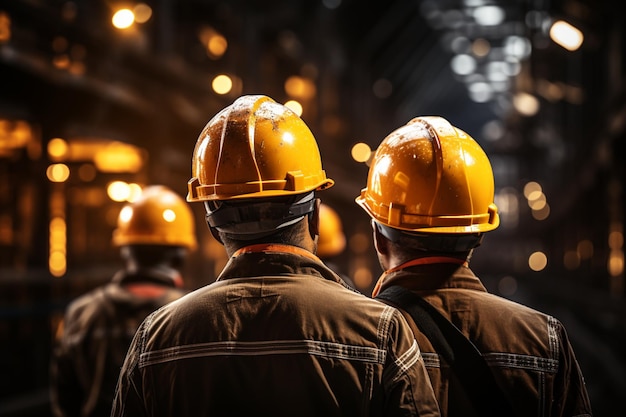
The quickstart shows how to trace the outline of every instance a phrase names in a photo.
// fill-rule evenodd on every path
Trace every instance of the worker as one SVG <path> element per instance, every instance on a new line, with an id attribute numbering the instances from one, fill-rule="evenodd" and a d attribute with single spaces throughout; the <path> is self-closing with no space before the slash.
<path id="1" fill-rule="evenodd" d="M 324 172 L 316 139 L 302 119 L 288 108 L 263 95 L 243 95 L 211 118 L 200 134 L 194 148 L 187 200 L 204 204 L 209 229 L 230 257 L 216 281 L 151 314 L 139 328 L 121 371 L 112 416 L 303 416 L 439 416 L 438 407 L 416 342 L 400 311 L 351 290 L 315 254 L 319 228 L 319 192 L 335 184 Z"/>
<path id="2" fill-rule="evenodd" d="M 127 204 L 121 209 L 113 236 L 113 245 L 119 249 L 125 266 L 113 276 L 110 282 L 91 291 L 74 300 L 67 307 L 51 362 L 51 403 L 53 416 L 109 416 L 120 369 L 133 336 L 139 325 L 148 314 L 186 293 L 181 270 L 188 255 L 197 245 L 193 215 L 187 202 L 179 195 L 161 184 L 145 187 L 137 200 Z"/>
<path id="3" fill-rule="evenodd" d="M 417 117 L 390 133 L 379 146 L 370 165 L 366 186 L 355 200 L 371 218 L 374 243 L 383 273 L 374 288 L 372 296 L 402 310 L 410 323 L 422 352 L 443 416 L 591 416 L 590 404 L 583 377 L 563 325 L 556 318 L 488 292 L 469 266 L 471 254 L 481 243 L 486 233 L 499 227 L 499 216 L 494 200 L 494 180 L 491 165 L 484 151 L 473 138 L 440 116 Z"/>

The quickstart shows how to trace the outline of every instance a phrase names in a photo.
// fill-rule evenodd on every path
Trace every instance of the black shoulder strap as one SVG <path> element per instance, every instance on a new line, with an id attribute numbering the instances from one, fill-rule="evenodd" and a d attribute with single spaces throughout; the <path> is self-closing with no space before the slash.
<path id="1" fill-rule="evenodd" d="M 405 288 L 398 286 L 390 286 L 377 295 L 377 299 L 388 301 L 410 314 L 417 326 L 433 345 L 435 349 L 444 359 L 448 363 L 462 385 L 480 416 L 491 416 L 498 417 L 515 415 L 511 405 L 498 385 L 488 365 L 478 350 L 468 338 L 464 336 L 459 329 L 425 300 Z"/>

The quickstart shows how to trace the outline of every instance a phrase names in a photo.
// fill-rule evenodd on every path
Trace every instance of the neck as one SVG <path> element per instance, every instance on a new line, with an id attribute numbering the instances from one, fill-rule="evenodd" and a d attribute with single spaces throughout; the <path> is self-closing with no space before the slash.
<path id="1" fill-rule="evenodd" d="M 457 260 L 469 263 L 471 256 L 471 252 L 458 252 L 460 253 L 446 252 L 418 251 L 416 252 L 402 254 L 393 252 L 387 255 L 386 269 L 393 269 L 413 260 L 427 258 L 440 258 L 457 259 Z"/>

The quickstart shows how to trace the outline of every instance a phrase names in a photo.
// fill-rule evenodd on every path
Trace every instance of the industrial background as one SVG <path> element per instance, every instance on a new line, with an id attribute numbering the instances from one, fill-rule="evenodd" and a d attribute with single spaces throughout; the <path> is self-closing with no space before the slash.
<path id="1" fill-rule="evenodd" d="M 552 314 L 564 322 L 586 379 L 596 417 L 626 416 L 626 312 L 623 241 L 626 119 L 626 17 L 616 1 L 568 0 L 267 0 L 263 1 L 223 0 L 0 0 L 0 416 L 49 416 L 48 364 L 56 327 L 69 300 L 110 279 L 121 264 L 110 238 L 120 208 L 138 186 L 164 184 L 185 196 L 195 142 L 206 121 L 241 94 L 265 94 L 297 110 L 316 136 L 327 173 L 337 185 L 319 196 L 340 214 L 349 244 L 335 262 L 367 295 L 381 271 L 371 245 L 369 218 L 353 201 L 365 184 L 370 154 L 388 133 L 418 115 L 442 115 L 476 139 L 486 151 L 493 166 L 502 225 L 488 236 L 471 261 L 490 291 Z M 192 290 L 213 281 L 225 262 L 223 248 L 212 239 L 203 221 L 202 206 L 193 205 L 201 243 L 187 270 L 186 285 Z M 578 43 L 564 43 L 558 37 L 560 33 L 582 36 Z"/>

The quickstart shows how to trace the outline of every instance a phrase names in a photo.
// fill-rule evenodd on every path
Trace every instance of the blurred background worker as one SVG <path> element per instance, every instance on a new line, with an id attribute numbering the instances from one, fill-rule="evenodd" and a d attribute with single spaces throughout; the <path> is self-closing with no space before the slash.
<path id="1" fill-rule="evenodd" d="M 331 187 L 335 182 L 325 175 L 316 140 L 303 120 L 287 107 L 266 96 L 252 95 L 240 97 L 209 120 L 198 138 L 193 155 L 188 201 L 203 203 L 210 232 L 223 245 L 230 258 L 216 281 L 151 314 L 139 328 L 122 368 L 111 416 L 325 416 L 439 416 L 436 400 L 416 342 L 401 312 L 353 291 L 315 255 L 319 221 L 319 200 L 315 193 Z"/>
<path id="2" fill-rule="evenodd" d="M 341 218 L 335 210 L 327 204 L 321 202 L 320 207 L 320 217 L 319 236 L 317 248 L 317 255 L 324 260 L 330 260 L 344 252 L 346 245 L 346 238 L 343 229 Z"/>
<path id="3" fill-rule="evenodd" d="M 119 214 L 117 227 L 113 235 L 113 244 L 120 249 L 120 253 L 125 265 L 107 285 L 98 288 L 76 299 L 67 308 L 52 360 L 51 373 L 51 397 L 53 413 L 57 416 L 109 416 L 120 368 L 133 336 L 140 323 L 149 313 L 185 294 L 181 269 L 189 251 L 195 249 L 197 244 L 192 213 L 188 205 L 181 197 L 165 186 L 154 185 L 145 188 L 138 199 L 122 208 Z"/>
<path id="4" fill-rule="evenodd" d="M 321 202 L 319 210 L 319 236 L 317 244 L 317 255 L 327 266 L 340 275 L 343 280 L 349 285 L 354 288 L 354 283 L 341 269 L 335 260 L 343 253 L 346 246 L 346 240 L 341 219 L 338 213 L 331 207 L 327 204 Z"/>
<path id="5" fill-rule="evenodd" d="M 371 216 L 375 246 L 383 272 L 371 295 L 405 311 L 421 348 L 443 416 L 592 416 L 585 383 L 564 327 L 556 318 L 487 292 L 481 281 L 468 267 L 473 249 L 480 245 L 484 234 L 497 228 L 500 222 L 494 199 L 494 180 L 490 160 L 475 140 L 440 116 L 415 118 L 386 137 L 377 149 L 370 167 L 367 184 L 355 201 Z"/>

